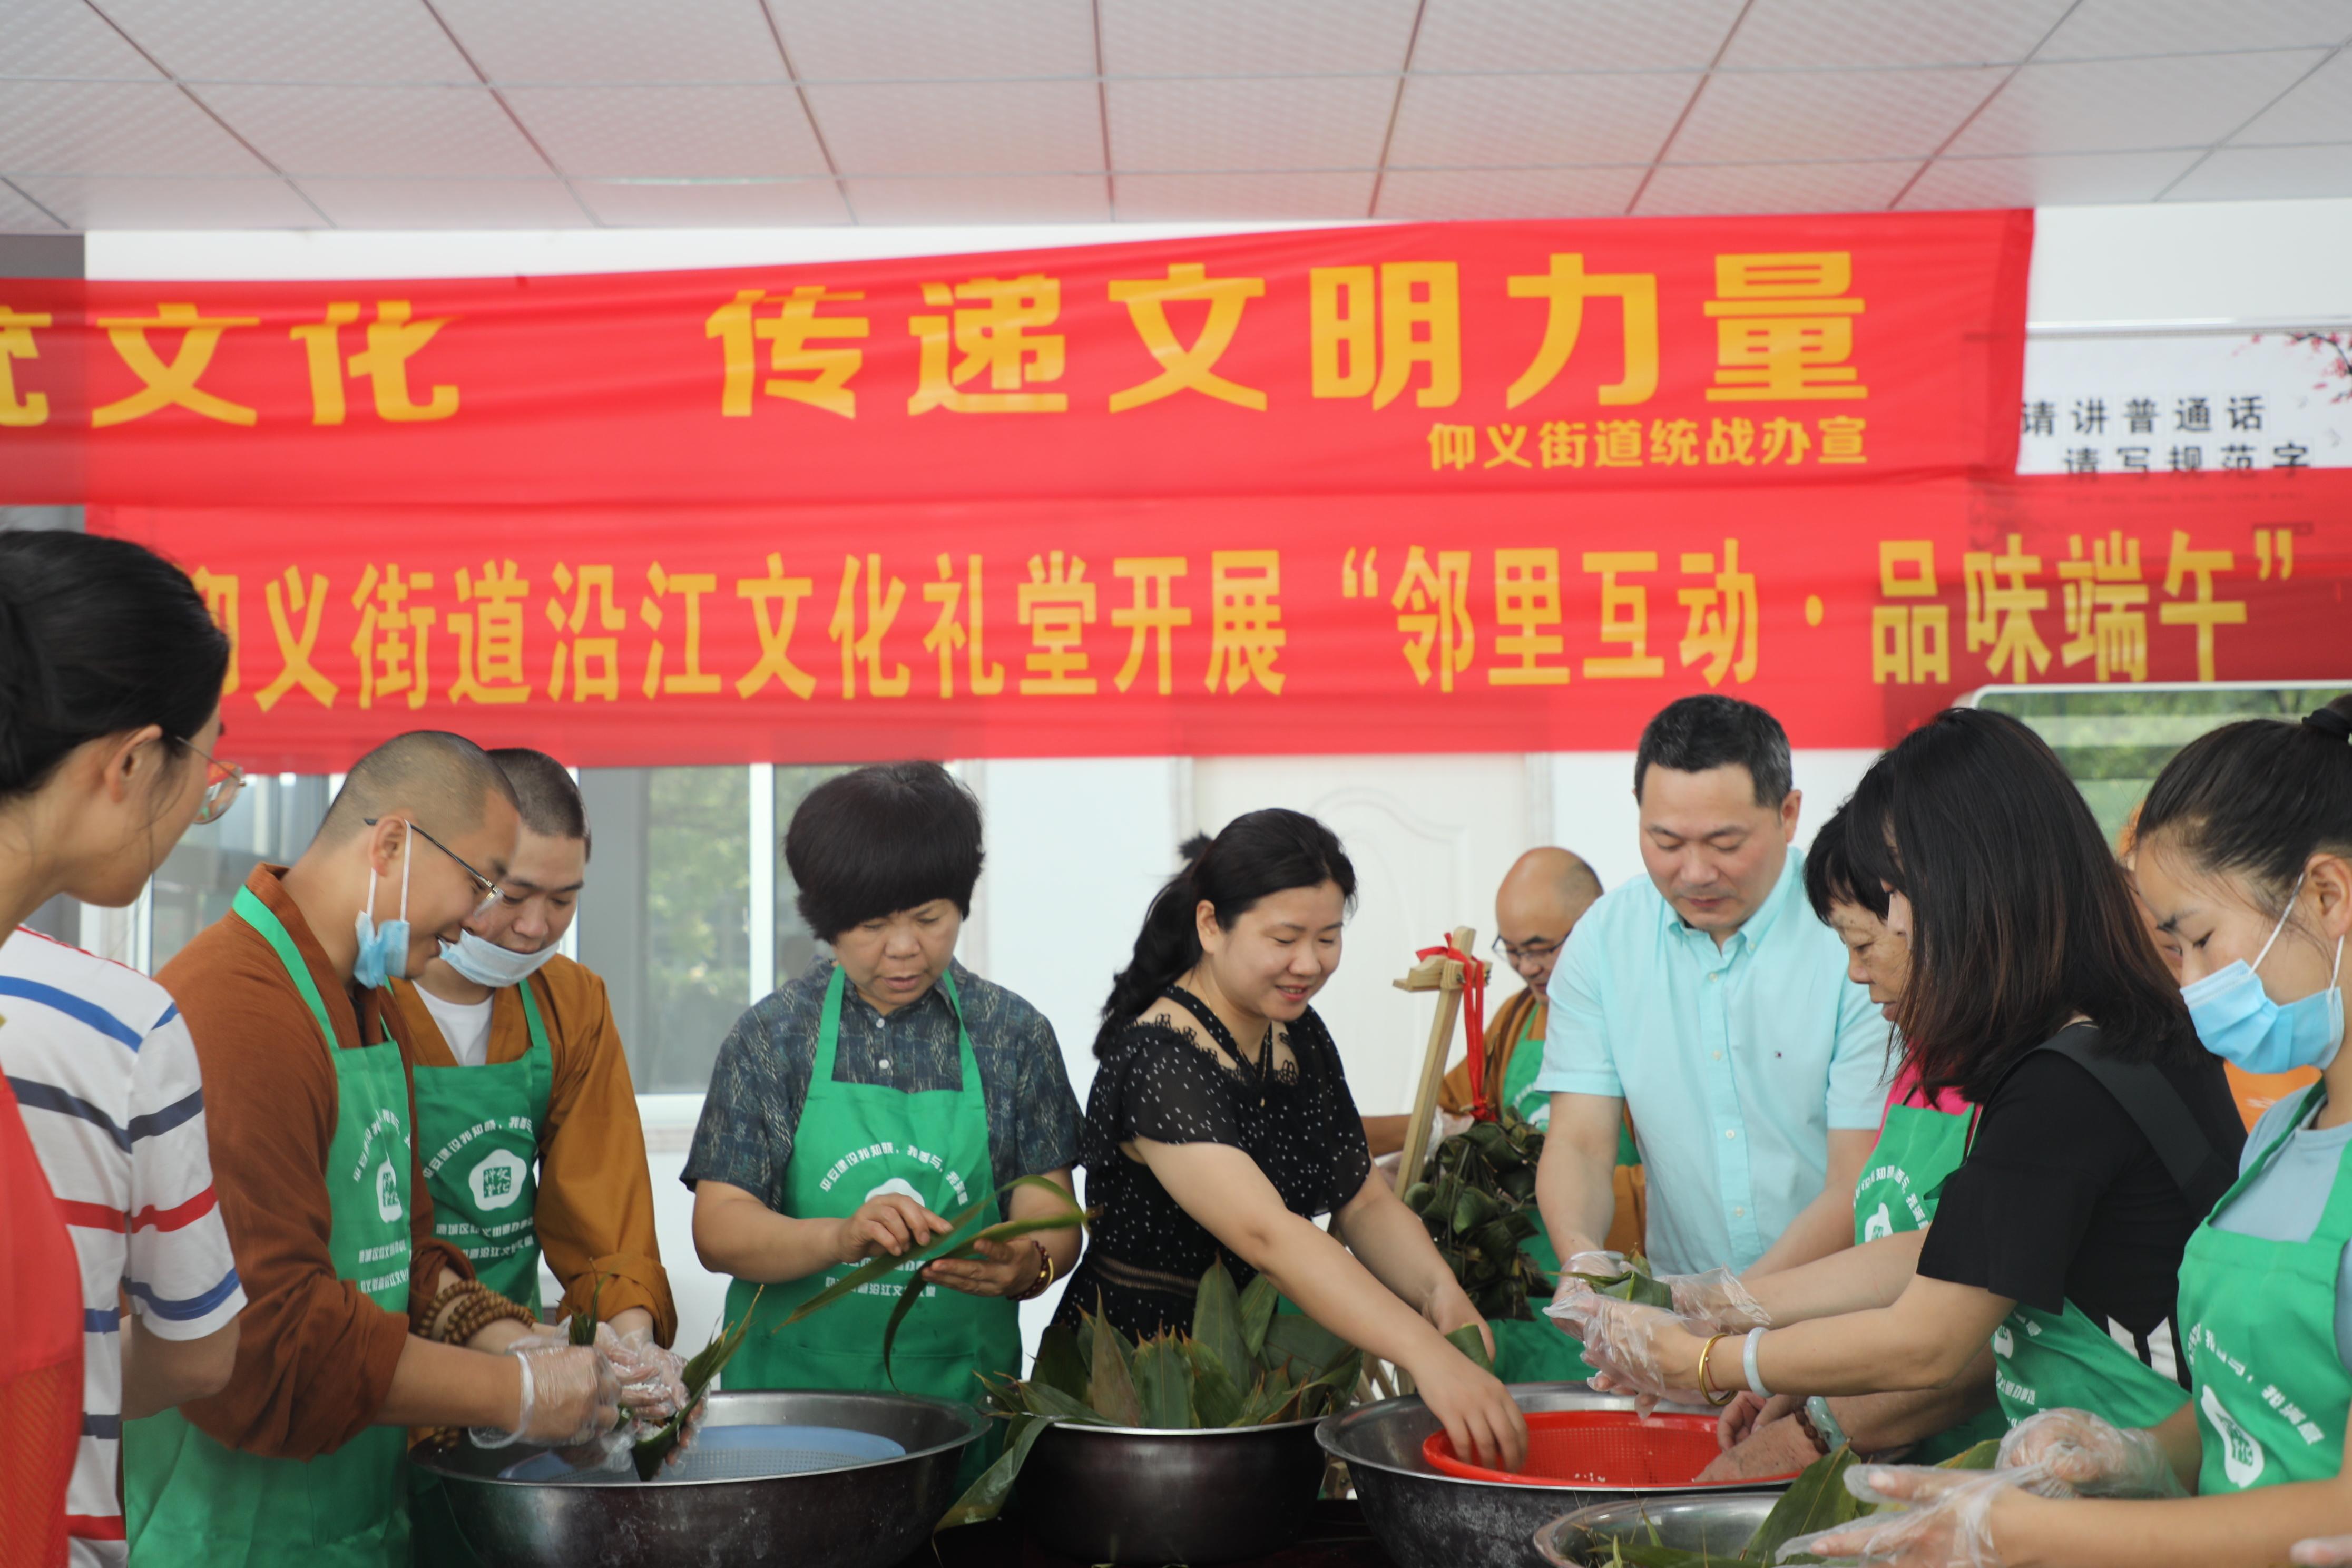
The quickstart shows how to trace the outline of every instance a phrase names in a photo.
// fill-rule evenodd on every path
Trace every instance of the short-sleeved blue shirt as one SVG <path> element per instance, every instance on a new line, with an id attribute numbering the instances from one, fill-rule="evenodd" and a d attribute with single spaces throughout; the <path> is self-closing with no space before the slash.
<path id="1" fill-rule="evenodd" d="M 1550 1011 L 1538 1090 L 1622 1098 L 1630 1109 L 1648 1177 L 1647 1253 L 1659 1271 L 1693 1272 L 1721 1265 L 1742 1270 L 1758 1259 L 1822 1189 L 1827 1174 L 1827 1131 L 1878 1127 L 1893 1068 L 1889 1028 L 1863 987 L 1847 979 L 1845 949 L 1835 932 L 1814 916 L 1804 895 L 1800 856 L 1791 852 L 1778 884 L 1750 919 L 1719 948 L 1710 935 L 1685 924 L 1647 877 L 1621 885 L 1600 899 L 1576 925 L 1549 981 Z"/>

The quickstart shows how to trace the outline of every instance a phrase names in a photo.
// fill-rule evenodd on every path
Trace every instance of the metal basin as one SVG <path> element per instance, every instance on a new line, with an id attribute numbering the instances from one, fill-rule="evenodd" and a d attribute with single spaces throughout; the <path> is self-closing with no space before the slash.
<path id="1" fill-rule="evenodd" d="M 774 1424 L 824 1426 L 877 1434 L 903 1445 L 905 1455 L 828 1470 L 755 1479 L 638 1484 L 632 1471 L 598 1480 L 550 1484 L 500 1479 L 498 1475 L 541 1451 L 521 1446 L 489 1452 L 466 1446 L 420 1465 L 444 1480 L 458 1530 L 482 1562 L 504 1568 L 737 1568 L 743 1564 L 789 1562 L 796 1568 L 889 1568 L 918 1548 L 954 1501 L 961 1451 L 984 1430 L 985 1418 L 970 1406 L 909 1396 L 860 1393 L 766 1391 L 711 1394 L 705 1427 Z"/>
<path id="2" fill-rule="evenodd" d="M 1592 1568 L 1609 1562 L 1612 1539 L 1653 1542 L 1674 1549 L 1730 1558 L 1739 1553 L 1780 1499 L 1778 1493 L 1750 1491 L 1695 1497 L 1665 1496 L 1617 1501 L 1581 1509 L 1551 1521 L 1536 1533 L 1537 1552 L 1554 1568 Z"/>
<path id="3" fill-rule="evenodd" d="M 1760 1489 L 1753 1480 L 1705 1488 L 1564 1488 L 1478 1481 L 1440 1474 L 1423 1458 L 1422 1445 L 1440 1426 L 1418 1396 L 1386 1401 L 1326 1418 L 1317 1432 L 1322 1447 L 1347 1464 L 1366 1521 L 1387 1553 L 1402 1568 L 1546 1568 L 1533 1541 L 1538 1530 L 1568 1510 L 1640 1497 L 1687 1497 Z M 1510 1394 L 1524 1411 L 1632 1410 L 1632 1398 L 1594 1394 L 1582 1383 L 1511 1384 Z M 1716 1412 L 1665 1404 L 1663 1410 L 1707 1415 Z"/>
<path id="4" fill-rule="evenodd" d="M 1025 1461 L 1017 1490 L 1022 1518 L 1040 1543 L 1052 1554 L 1087 1563 L 1209 1563 L 1268 1554 L 1298 1540 L 1318 1494 L 1324 1464 L 1313 1419 L 1244 1428 L 1176 1430 L 1055 1426 L 1041 1435 Z"/>

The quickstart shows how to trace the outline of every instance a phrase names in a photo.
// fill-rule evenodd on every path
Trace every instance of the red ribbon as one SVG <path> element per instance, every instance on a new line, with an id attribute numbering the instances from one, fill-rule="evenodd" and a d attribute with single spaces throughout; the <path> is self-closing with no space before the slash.
<path id="1" fill-rule="evenodd" d="M 1487 1095 L 1484 1031 L 1484 991 L 1487 982 L 1487 963 L 1455 948 L 1449 934 L 1439 945 L 1417 951 L 1416 959 L 1442 958 L 1463 965 L 1464 1003 L 1463 1006 L 1472 1090 L 1472 1113 L 1475 1120 L 1488 1121 L 1496 1121 L 1496 1112 Z"/>

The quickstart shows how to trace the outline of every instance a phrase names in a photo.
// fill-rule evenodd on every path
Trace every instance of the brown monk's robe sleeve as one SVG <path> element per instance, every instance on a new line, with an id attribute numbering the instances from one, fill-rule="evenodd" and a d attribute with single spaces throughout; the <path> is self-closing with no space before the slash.
<path id="1" fill-rule="evenodd" d="M 328 1245 L 332 1224 L 324 1171 L 339 1112 L 337 1079 L 312 1015 L 262 937 L 232 914 L 199 933 L 159 975 L 188 1022 L 205 1079 L 208 1140 L 219 1204 L 247 1297 L 233 1377 L 222 1393 L 181 1407 L 194 1426 L 222 1443 L 264 1457 L 306 1459 L 339 1448 L 369 1426 L 384 1401 L 412 1323 L 409 1316 L 385 1311 L 337 1275 Z M 278 914 L 307 962 L 330 1015 L 339 1048 L 355 1048 L 361 1038 L 351 994 L 340 984 L 278 879 L 282 867 L 257 868 L 247 885 Z M 431 1238 L 431 1212 L 415 1152 L 412 1147 L 412 1310 L 422 1314 L 447 1266 L 467 1273 L 464 1260 Z"/>
<path id="2" fill-rule="evenodd" d="M 676 1307 L 658 1250 L 652 1184 L 632 1080 L 604 984 L 594 972 L 558 955 L 530 980 L 550 1036 L 552 1078 L 541 1146 L 534 1222 L 548 1268 L 563 1288 L 558 1317 L 587 1310 L 593 1294 L 602 1319 L 641 1306 L 653 1315 L 657 1341 L 672 1344 L 677 1330 Z M 403 1039 L 415 1037 L 420 1070 L 461 1070 L 413 985 L 394 987 Z M 520 1059 L 529 1048 L 528 1020 L 512 987 L 495 993 L 486 1060 L 490 1066 Z"/>

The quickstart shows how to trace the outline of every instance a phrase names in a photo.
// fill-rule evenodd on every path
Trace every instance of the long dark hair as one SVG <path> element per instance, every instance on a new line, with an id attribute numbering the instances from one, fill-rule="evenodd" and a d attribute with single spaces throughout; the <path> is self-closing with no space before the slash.
<path id="1" fill-rule="evenodd" d="M 1154 897 L 1136 941 L 1131 960 L 1116 979 L 1104 1008 L 1096 1044 L 1097 1056 L 1105 1055 L 1126 1023 L 1150 1008 L 1165 988 L 1201 960 L 1196 912 L 1202 900 L 1212 904 L 1219 926 L 1227 929 L 1264 898 L 1287 889 L 1335 883 L 1351 907 L 1357 888 L 1355 871 L 1337 836 L 1317 819 L 1295 810 L 1270 808 L 1244 814 L 1230 822 L 1213 840 L 1198 836 L 1181 847 L 1186 864 Z"/>
<path id="2" fill-rule="evenodd" d="M 161 557 L 128 541 L 68 531 L 0 532 L 0 804 L 42 787 L 69 753 L 89 742 L 156 724 L 173 744 L 166 774 L 186 762 L 185 743 L 211 719 L 220 700 L 230 647 L 186 574 Z"/>
<path id="3" fill-rule="evenodd" d="M 2172 841 L 2205 869 L 2240 874 L 2249 879 L 2273 910 L 2285 904 L 2313 854 L 2324 852 L 2352 858 L 2352 697 L 2347 695 L 2296 724 L 2259 718 L 2224 725 L 2198 738 L 2176 754 L 2157 778 L 2139 816 L 2137 843 L 2143 847 L 2159 835 Z"/>
<path id="4" fill-rule="evenodd" d="M 1857 888 L 1886 883 L 1912 904 L 1911 973 L 1895 1020 L 1908 1057 L 1930 1093 L 1950 1087 L 1981 1104 L 2010 1066 L 2083 1013 L 2101 1029 L 2103 1051 L 2126 1061 L 2189 1060 L 2200 1047 L 2179 994 L 2137 911 L 2130 888 L 2082 796 L 2052 750 L 2021 722 L 2000 713 L 1956 708 L 1940 713 L 1882 756 L 1866 773 L 1851 801 L 1845 842 Z"/>

